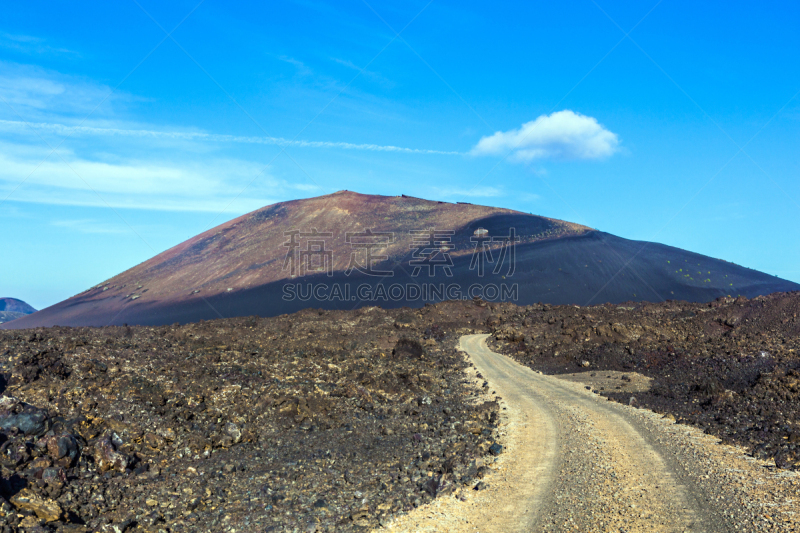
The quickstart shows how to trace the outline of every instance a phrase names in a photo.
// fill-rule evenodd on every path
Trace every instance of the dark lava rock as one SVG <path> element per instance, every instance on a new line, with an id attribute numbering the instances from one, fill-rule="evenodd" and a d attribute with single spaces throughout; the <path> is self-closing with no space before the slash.
<path id="1" fill-rule="evenodd" d="M 47 449 L 47 453 L 54 463 L 67 468 L 73 464 L 77 457 L 79 452 L 79 446 L 78 442 L 74 436 L 68 433 L 60 433 L 58 434 L 48 435 L 40 439 L 39 443 Z"/>
<path id="2" fill-rule="evenodd" d="M 281 531 L 287 530 L 354 531 L 378 527 L 381 521 L 460 488 L 472 488 L 490 470 L 482 464 L 493 452 L 500 409 L 498 403 L 481 401 L 480 391 L 464 379 L 465 359 L 455 348 L 461 334 L 484 331 L 491 315 L 494 348 L 544 372 L 576 372 L 588 361 L 593 371 L 614 370 L 654 377 L 652 390 L 635 394 L 638 404 L 699 426 L 729 442 L 744 444 L 758 457 L 774 459 L 780 468 L 798 468 L 800 445 L 800 294 L 779 294 L 751 300 L 727 298 L 707 304 L 672 302 L 588 307 L 449 302 L 414 310 L 365 308 L 350 312 L 310 310 L 267 319 L 252 317 L 155 327 L 57 328 L 0 332 L 0 375 L 11 376 L 0 400 L 0 532 L 13 531 L 44 518 L 13 504 L 11 498 L 25 489 L 36 502 L 55 502 L 62 511 L 58 519 L 36 527 L 62 531 Z M 631 394 L 603 391 L 608 397 L 628 403 Z"/>
<path id="3" fill-rule="evenodd" d="M 780 468 L 800 469 L 800 425 L 800 293 L 776 293 L 751 299 L 723 297 L 707 304 L 680 302 L 608 304 L 589 307 L 535 305 L 523 307 L 495 303 L 495 315 L 501 319 L 493 326 L 492 347 L 537 370 L 551 374 L 576 372 L 583 361 L 588 361 L 592 369 L 636 372 L 654 378 L 651 390 L 636 393 L 636 406 L 671 415 L 680 422 L 697 426 L 729 443 L 742 445 L 762 460 L 772 458 Z M 619 402 L 630 403 L 630 394 L 600 390 L 601 394 Z M 508 335 L 510 331 L 522 332 L 523 340 Z"/>
<path id="4" fill-rule="evenodd" d="M 102 473 L 112 469 L 120 472 L 125 472 L 130 460 L 122 454 L 117 452 L 116 446 L 112 439 L 112 436 L 107 435 L 95 442 L 93 448 L 93 456 L 97 470 Z"/>
<path id="5" fill-rule="evenodd" d="M 24 403 L 17 400 L 11 397 L 3 396 L 0 400 L 0 431 L 7 432 L 20 432 L 26 435 L 35 436 L 41 436 L 50 428 L 50 420 L 46 411 Z"/>
<path id="6" fill-rule="evenodd" d="M 307 311 L 268 319 L 251 317 L 158 327 L 56 328 L 0 332 L 0 374 L 11 377 L 0 401 L 0 509 L 0 532 L 17 531 L 40 520 L 42 531 L 263 531 L 354 531 L 377 527 L 389 517 L 461 488 L 474 487 L 477 460 L 489 453 L 484 444 L 496 437 L 499 405 L 481 401 L 477 390 L 464 380 L 465 359 L 455 348 L 460 336 L 483 324 L 488 308 L 466 302 L 441 304 L 416 310 L 366 308 L 350 312 Z M 50 522 L 10 501 L 24 488 L 33 503 L 61 514 Z M 460 430 L 475 426 L 477 434 Z"/>

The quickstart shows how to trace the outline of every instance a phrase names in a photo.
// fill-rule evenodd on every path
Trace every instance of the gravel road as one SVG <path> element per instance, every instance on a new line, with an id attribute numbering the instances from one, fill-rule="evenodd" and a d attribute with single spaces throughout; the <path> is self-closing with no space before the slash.
<path id="1" fill-rule="evenodd" d="M 490 389 L 503 399 L 506 451 L 494 466 L 494 473 L 485 480 L 490 487 L 465 498 L 444 498 L 412 512 L 389 526 L 393 531 L 503 531 L 659 532 L 800 531 L 800 476 L 746 456 L 741 449 L 718 444 L 718 440 L 694 428 L 677 424 L 652 412 L 612 402 L 590 392 L 584 385 L 540 374 L 486 348 L 486 335 L 468 335 L 461 338 L 461 348 L 468 353 L 479 374 L 489 382 Z"/>

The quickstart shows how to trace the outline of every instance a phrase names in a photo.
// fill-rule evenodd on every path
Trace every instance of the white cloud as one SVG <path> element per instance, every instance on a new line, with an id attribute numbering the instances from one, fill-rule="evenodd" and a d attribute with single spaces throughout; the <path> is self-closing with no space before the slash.
<path id="1" fill-rule="evenodd" d="M 616 134 L 604 128 L 595 118 L 576 113 L 570 110 L 564 110 L 548 115 L 542 115 L 533 121 L 524 124 L 518 129 L 496 133 L 490 136 L 483 137 L 471 151 L 471 155 L 504 155 L 511 152 L 510 158 L 515 161 L 528 162 L 538 159 L 600 159 L 610 156 L 618 150 L 619 140 Z"/>
<path id="2" fill-rule="evenodd" d="M 390 88 L 395 86 L 394 82 L 375 72 L 359 67 L 350 61 L 332 57 L 331 60 L 338 64 L 339 64 L 352 70 L 358 71 L 360 75 L 364 76 Z"/>
<path id="3" fill-rule="evenodd" d="M 293 65 L 297 69 L 297 73 L 302 76 L 306 76 L 312 74 L 311 69 L 302 62 L 296 59 L 282 55 L 278 57 L 278 60 Z"/>
<path id="4" fill-rule="evenodd" d="M 74 115 L 83 116 L 95 110 L 104 115 L 113 114 L 112 105 L 137 99 L 121 91 L 113 91 L 111 87 L 88 80 L 51 71 L 35 66 L 0 61 L 0 94 L 7 105 L 0 106 L 0 116 L 18 119 L 17 112 L 28 120 L 36 116 L 37 120 L 55 115 L 61 117 Z"/>
<path id="5" fill-rule="evenodd" d="M 133 122 L 130 112 L 142 98 L 121 92 L 88 79 L 63 74 L 36 66 L 0 61 L 0 202 L 3 206 L 0 216 L 12 205 L 35 204 L 177 211 L 218 212 L 225 207 L 227 211 L 243 213 L 301 194 L 318 194 L 326 191 L 300 174 L 298 184 L 289 180 L 290 172 L 283 180 L 263 171 L 265 162 L 255 163 L 264 156 L 263 144 L 296 149 L 352 150 L 412 154 L 465 155 L 461 153 L 379 144 L 305 140 L 280 137 L 227 135 L 205 132 L 192 127 L 171 127 Z M 93 231 L 90 221 L 82 220 L 61 225 L 76 231 Z M 283 61 L 301 70 L 306 66 L 293 58 L 281 57 Z M 253 145 L 249 151 L 238 150 L 237 145 Z M 50 153 L 54 146 L 58 153 Z"/>

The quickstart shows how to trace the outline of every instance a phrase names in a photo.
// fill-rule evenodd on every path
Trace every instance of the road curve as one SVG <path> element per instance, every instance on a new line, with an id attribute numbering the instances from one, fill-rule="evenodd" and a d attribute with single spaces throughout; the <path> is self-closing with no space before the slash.
<path id="1" fill-rule="evenodd" d="M 463 336 L 460 345 L 489 384 L 506 402 L 510 420 L 517 423 L 514 456 L 507 459 L 508 484 L 501 500 L 476 511 L 470 522 L 476 531 L 584 531 L 713 532 L 729 530 L 723 519 L 701 502 L 707 500 L 684 474 L 668 451 L 663 450 L 627 407 L 611 402 L 586 390 L 583 386 L 539 374 L 505 356 L 490 351 L 485 342 L 488 335 Z"/>
<path id="2" fill-rule="evenodd" d="M 443 497 L 392 520 L 383 529 L 396 533 L 589 532 L 705 532 L 800 532 L 800 473 L 777 469 L 773 463 L 752 458 L 742 448 L 720 444 L 718 439 L 692 427 L 674 423 L 653 412 L 611 402 L 586 390 L 581 384 L 538 373 L 486 348 L 486 335 L 468 335 L 461 338 L 459 348 L 466 352 L 476 368 L 467 369 L 465 376 L 474 383 L 489 382 L 490 390 L 502 398 L 502 424 L 498 431 L 506 449 L 491 465 L 493 472 L 483 479 L 488 488 L 457 493 L 454 497 Z"/>

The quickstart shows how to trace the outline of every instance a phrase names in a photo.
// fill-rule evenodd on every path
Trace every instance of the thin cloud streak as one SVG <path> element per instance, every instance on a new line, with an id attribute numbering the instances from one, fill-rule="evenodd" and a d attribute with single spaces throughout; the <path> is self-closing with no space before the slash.
<path id="1" fill-rule="evenodd" d="M 272 203 L 275 197 L 287 198 L 309 191 L 290 182 L 262 173 L 258 188 L 253 195 L 233 201 L 233 193 L 241 183 L 250 179 L 261 168 L 258 164 L 232 159 L 216 159 L 199 163 L 190 161 L 166 162 L 133 160 L 117 162 L 87 160 L 69 153 L 65 154 L 65 160 L 50 158 L 41 163 L 32 174 L 29 170 L 41 160 L 43 150 L 21 145 L 0 143 L 0 198 L 13 190 L 13 195 L 7 201 L 14 202 L 60 205 L 104 207 L 161 211 L 218 212 L 222 205 L 234 201 L 233 211 L 244 213 Z M 28 176 L 25 186 L 17 189 L 13 188 L 24 176 Z"/>
<path id="2" fill-rule="evenodd" d="M 73 219 L 71 220 L 58 220 L 51 222 L 51 225 L 57 227 L 85 234 L 106 234 L 110 235 L 117 234 L 124 234 L 129 232 L 129 229 L 119 226 L 111 226 L 105 223 L 100 222 L 93 219 Z"/>
<path id="3" fill-rule="evenodd" d="M 65 56 L 80 57 L 78 52 L 66 48 L 50 46 L 45 39 L 33 36 L 20 34 L 11 34 L 4 32 L 0 32 L 0 47 L 14 50 L 28 54 L 67 55 Z"/>
<path id="4" fill-rule="evenodd" d="M 198 132 L 185 132 L 91 127 L 87 126 L 71 126 L 54 123 L 29 123 L 34 128 L 61 135 L 95 135 L 106 136 L 113 135 L 143 138 L 184 140 L 212 142 L 273 145 L 283 147 L 321 148 L 404 153 L 434 155 L 465 155 L 461 152 L 411 148 L 376 144 L 321 141 L 292 140 L 280 137 L 239 136 Z M 27 129 L 27 125 L 21 121 L 5 120 L 0 120 L 0 128 L 9 131 L 18 131 Z"/>

